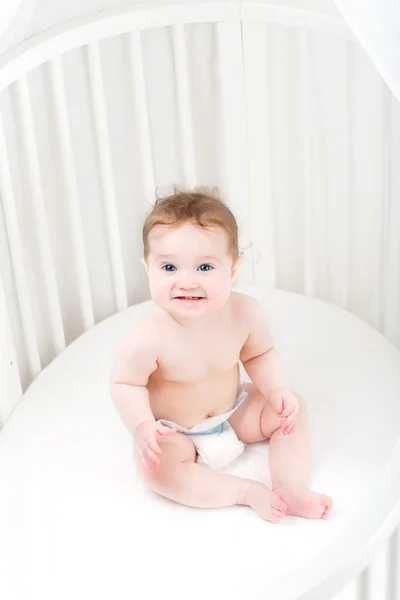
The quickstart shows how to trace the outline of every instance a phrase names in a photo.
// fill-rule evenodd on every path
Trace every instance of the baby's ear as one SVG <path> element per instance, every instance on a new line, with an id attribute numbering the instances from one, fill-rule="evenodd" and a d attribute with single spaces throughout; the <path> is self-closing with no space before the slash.
<path id="1" fill-rule="evenodd" d="M 141 258 L 140 261 L 144 266 L 146 271 L 147 276 L 148 274 L 148 266 L 145 259 L 143 258 Z"/>
<path id="2" fill-rule="evenodd" d="M 231 274 L 232 280 L 234 280 L 241 265 L 243 261 L 243 253 L 241 253 L 236 261 L 233 266 Z"/>

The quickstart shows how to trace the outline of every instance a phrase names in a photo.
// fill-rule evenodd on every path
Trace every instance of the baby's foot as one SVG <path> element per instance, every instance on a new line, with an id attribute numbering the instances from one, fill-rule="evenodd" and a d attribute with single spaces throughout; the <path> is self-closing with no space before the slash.
<path id="1" fill-rule="evenodd" d="M 287 505 L 287 515 L 316 519 L 328 519 L 332 506 L 332 498 L 328 496 L 310 490 L 303 486 L 294 484 L 285 484 L 273 489 L 284 500 Z"/>
<path id="2" fill-rule="evenodd" d="M 260 517 L 273 523 L 277 523 L 281 521 L 285 515 L 287 505 L 277 493 L 273 492 L 260 482 L 251 482 L 246 492 L 244 504 L 254 509 Z"/>

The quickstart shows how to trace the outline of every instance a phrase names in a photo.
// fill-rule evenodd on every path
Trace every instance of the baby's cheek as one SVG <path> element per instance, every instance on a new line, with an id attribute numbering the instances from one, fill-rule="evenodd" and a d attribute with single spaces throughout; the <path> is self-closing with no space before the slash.
<path id="1" fill-rule="evenodd" d="M 229 286 L 227 286 L 220 282 L 214 282 L 210 287 L 208 291 L 208 295 L 217 309 L 225 305 L 228 300 L 229 296 L 230 290 Z"/>
<path id="2" fill-rule="evenodd" d="M 154 302 L 158 305 L 162 305 L 165 301 L 169 299 L 169 287 L 167 287 L 163 281 L 161 281 L 157 278 L 152 278 L 149 282 L 151 296 Z"/>

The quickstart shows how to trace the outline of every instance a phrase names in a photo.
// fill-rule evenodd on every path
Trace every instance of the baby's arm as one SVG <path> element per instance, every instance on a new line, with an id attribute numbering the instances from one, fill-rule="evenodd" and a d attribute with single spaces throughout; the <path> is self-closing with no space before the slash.
<path id="1" fill-rule="evenodd" d="M 267 324 L 265 312 L 258 302 L 252 298 L 246 297 L 242 308 L 243 312 L 243 317 L 246 321 L 246 325 L 248 329 L 248 336 L 240 354 L 240 359 L 246 371 L 256 386 L 260 391 L 264 397 L 268 396 L 272 389 L 279 387 L 287 387 L 286 381 L 281 360 L 277 350 L 274 348 Z"/>
<path id="2" fill-rule="evenodd" d="M 146 387 L 150 374 L 157 369 L 157 356 L 150 339 L 136 331 L 135 336 L 131 335 L 124 341 L 117 354 L 111 376 L 111 394 L 117 409 L 125 425 L 133 436 L 139 424 L 147 421 L 156 421 L 150 408 L 148 391 Z"/>
<path id="3" fill-rule="evenodd" d="M 244 298 L 243 317 L 247 322 L 249 334 L 240 354 L 240 359 L 246 371 L 255 385 L 261 393 L 277 410 L 277 414 L 286 419 L 282 424 L 283 433 L 290 433 L 294 425 L 295 417 L 299 409 L 298 401 L 296 397 L 288 388 L 281 359 L 277 350 L 273 345 L 268 329 L 265 312 L 258 302 L 249 297 Z"/>
<path id="4" fill-rule="evenodd" d="M 173 435 L 177 431 L 172 428 L 167 428 L 156 421 L 150 407 L 147 385 L 149 377 L 157 368 L 157 356 L 156 347 L 149 328 L 141 333 L 139 327 L 135 332 L 134 338 L 130 335 L 120 348 L 115 361 L 111 377 L 111 393 L 117 409 L 125 425 L 135 438 L 138 448 L 138 460 L 146 472 L 151 464 L 160 465 L 159 455 L 162 451 L 157 441 L 161 437 Z"/>

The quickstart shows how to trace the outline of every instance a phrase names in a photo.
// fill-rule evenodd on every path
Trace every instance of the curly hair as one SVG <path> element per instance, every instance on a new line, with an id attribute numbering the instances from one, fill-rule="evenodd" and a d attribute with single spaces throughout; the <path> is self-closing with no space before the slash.
<path id="1" fill-rule="evenodd" d="M 217 188 L 196 188 L 192 190 L 180 189 L 174 186 L 174 192 L 169 196 L 158 198 L 145 220 L 142 233 L 145 259 L 147 259 L 149 251 L 149 233 L 157 225 L 167 225 L 173 227 L 178 227 L 186 222 L 190 222 L 200 227 L 208 228 L 219 227 L 226 231 L 228 239 L 228 247 L 235 262 L 239 256 L 238 233 L 238 226 L 235 218 L 229 207 L 220 199 Z"/>

